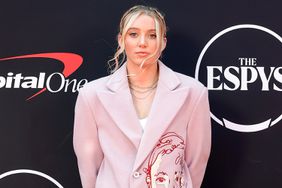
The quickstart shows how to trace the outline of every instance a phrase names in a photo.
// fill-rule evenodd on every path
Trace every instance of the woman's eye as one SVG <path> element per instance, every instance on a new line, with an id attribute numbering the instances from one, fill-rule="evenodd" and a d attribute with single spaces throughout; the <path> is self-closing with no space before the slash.
<path id="1" fill-rule="evenodd" d="M 137 37 L 137 33 L 136 33 L 133 32 L 128 34 L 132 37 Z"/>
<path id="2" fill-rule="evenodd" d="M 151 39 L 155 39 L 157 37 L 156 34 L 151 34 L 149 35 Z"/>

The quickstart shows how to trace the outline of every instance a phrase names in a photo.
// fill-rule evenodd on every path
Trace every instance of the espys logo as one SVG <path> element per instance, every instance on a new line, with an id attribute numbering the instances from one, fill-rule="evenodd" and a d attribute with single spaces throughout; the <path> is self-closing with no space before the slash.
<path id="1" fill-rule="evenodd" d="M 69 77 L 72 74 L 79 68 L 83 61 L 82 57 L 76 54 L 70 53 L 40 53 L 38 54 L 34 54 L 18 56 L 5 58 L 1 58 L 0 61 L 2 62 L 10 60 L 28 59 L 33 58 L 40 58 L 51 59 L 56 60 L 60 62 L 65 66 L 62 72 L 57 72 L 53 73 L 47 77 L 45 72 L 40 72 L 38 76 L 23 76 L 21 72 L 16 74 L 12 72 L 7 73 L 5 76 L 1 75 L 0 78 L 0 88 L 9 88 L 42 89 L 25 100 L 29 100 L 42 93 L 46 91 L 46 90 L 50 92 L 54 93 L 62 91 L 67 92 L 71 86 L 71 92 L 76 92 L 81 86 L 88 82 L 85 78 L 79 81 L 75 79 L 71 80 L 65 78 Z M 59 88 L 52 88 L 52 81 L 60 79 Z"/>
<path id="2" fill-rule="evenodd" d="M 282 38 L 275 32 L 267 28 L 258 25 L 248 24 L 243 24 L 230 27 L 220 32 L 210 39 L 203 49 L 198 59 L 195 72 L 195 78 L 205 84 L 209 90 L 211 107 L 211 116 L 213 120 L 229 129 L 240 132 L 254 132 L 263 130 L 273 126 L 282 120 L 281 104 L 277 100 L 281 100 L 282 82 L 282 69 L 281 64 Z"/>
<path id="3" fill-rule="evenodd" d="M 27 169 L 17 169 L 19 170 L 14 170 L 6 172 L 2 174 L 0 174 L 0 180 L 1 180 L 8 177 L 12 175 L 14 176 L 20 174 L 24 174 L 35 175 L 43 178 L 47 180 L 53 184 L 53 186 L 56 185 L 56 187 L 60 188 L 64 188 L 63 187 L 60 183 L 50 176 L 41 172 L 33 170 Z"/>

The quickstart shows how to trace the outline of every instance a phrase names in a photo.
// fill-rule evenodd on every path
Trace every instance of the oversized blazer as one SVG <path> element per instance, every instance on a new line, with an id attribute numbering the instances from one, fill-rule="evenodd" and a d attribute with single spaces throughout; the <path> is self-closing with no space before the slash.
<path id="1" fill-rule="evenodd" d="M 165 188 L 199 188 L 202 182 L 210 152 L 211 142 L 211 132 L 208 97 L 207 89 L 200 83 L 192 78 L 173 71 L 159 61 L 159 78 L 157 88 L 144 131 L 141 126 L 134 105 L 128 84 L 126 63 L 111 75 L 90 82 L 80 89 L 75 108 L 74 136 L 73 141 L 83 188 Z"/>

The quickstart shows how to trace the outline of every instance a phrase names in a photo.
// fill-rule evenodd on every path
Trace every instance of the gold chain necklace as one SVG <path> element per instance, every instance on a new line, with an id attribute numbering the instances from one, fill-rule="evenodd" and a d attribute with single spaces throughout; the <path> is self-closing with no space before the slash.
<path id="1" fill-rule="evenodd" d="M 148 87 L 143 87 L 137 86 L 137 87 L 131 84 L 130 86 L 129 84 L 129 88 L 138 93 L 145 93 L 155 88 L 156 88 L 157 84 L 157 80 L 154 84 L 153 82 L 153 85 Z"/>
<path id="2" fill-rule="evenodd" d="M 134 92 L 134 91 L 131 92 L 135 99 L 142 100 L 146 99 L 149 95 L 153 93 L 154 89 L 158 86 L 155 86 L 155 87 L 148 91 L 147 90 L 147 94 L 145 96 L 141 97 L 137 96 Z"/>
<path id="3" fill-rule="evenodd" d="M 155 89 L 157 86 L 157 84 L 158 80 L 156 80 L 152 85 L 147 87 L 143 87 L 131 84 L 130 82 L 129 87 L 131 90 L 131 92 L 134 97 L 139 100 L 143 100 L 147 98 L 150 94 L 152 94 Z M 137 96 L 135 93 L 143 94 L 147 94 L 145 96 L 141 97 Z"/>

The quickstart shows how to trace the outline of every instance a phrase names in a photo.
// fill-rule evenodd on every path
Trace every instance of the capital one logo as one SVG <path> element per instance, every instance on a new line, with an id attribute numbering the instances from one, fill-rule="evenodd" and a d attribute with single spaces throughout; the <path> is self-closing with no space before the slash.
<path id="1" fill-rule="evenodd" d="M 195 72 L 195 78 L 208 87 L 211 106 L 211 118 L 220 125 L 232 130 L 240 132 L 255 132 L 264 130 L 282 122 L 281 98 L 282 96 L 282 66 L 281 62 L 282 58 L 282 38 L 275 32 L 265 27 L 251 24 L 245 24 L 241 25 L 236 25 L 223 30 L 210 39 L 203 49 L 198 59 Z"/>
<path id="2" fill-rule="evenodd" d="M 43 53 L 26 55 L 3 58 L 0 58 L 0 62 L 10 61 L 15 62 L 22 59 L 26 60 L 34 58 L 40 58 L 58 61 L 63 64 L 64 68 L 63 68 L 62 72 L 55 72 L 48 76 L 47 77 L 45 72 L 41 72 L 36 76 L 24 75 L 21 73 L 8 72 L 6 75 L 0 75 L 0 88 L 11 89 L 21 88 L 26 89 L 40 89 L 40 90 L 25 100 L 29 100 L 33 98 L 46 91 L 48 91 L 52 93 L 56 93 L 61 91 L 66 92 L 69 90 L 76 92 L 83 85 L 88 82 L 85 78 L 79 81 L 75 79 L 70 80 L 66 78 L 72 74 L 79 68 L 83 61 L 82 57 L 76 54 L 70 53 L 61 53 L 57 52 L 55 53 Z M 59 83 L 60 81 L 58 88 L 54 88 L 52 85 L 52 82 L 58 82 L 59 79 Z"/>

